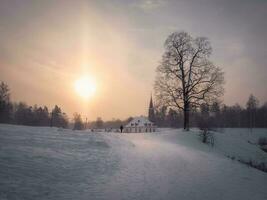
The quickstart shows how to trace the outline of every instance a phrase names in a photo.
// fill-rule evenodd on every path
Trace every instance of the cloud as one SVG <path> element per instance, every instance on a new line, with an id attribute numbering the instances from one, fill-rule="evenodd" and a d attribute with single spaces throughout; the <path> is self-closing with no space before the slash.
<path id="1" fill-rule="evenodd" d="M 155 10 L 156 9 L 160 8 L 166 4 L 166 1 L 162 0 L 142 0 L 137 2 L 136 3 L 135 1 L 134 6 L 139 8 L 145 11 Z"/>

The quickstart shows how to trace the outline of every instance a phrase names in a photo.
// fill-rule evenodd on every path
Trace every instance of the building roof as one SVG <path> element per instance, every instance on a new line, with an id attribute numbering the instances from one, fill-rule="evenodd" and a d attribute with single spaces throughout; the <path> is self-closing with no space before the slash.
<path id="1" fill-rule="evenodd" d="M 153 124 L 152 122 L 147 119 L 147 117 L 141 116 L 140 117 L 136 117 L 131 120 L 125 127 L 141 127 L 152 126 Z"/>

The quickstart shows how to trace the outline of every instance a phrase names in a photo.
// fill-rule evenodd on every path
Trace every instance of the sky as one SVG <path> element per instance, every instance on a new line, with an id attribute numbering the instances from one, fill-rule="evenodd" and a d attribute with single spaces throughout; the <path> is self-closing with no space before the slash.
<path id="1" fill-rule="evenodd" d="M 46 105 L 50 108 L 57 104 L 71 117 L 75 111 L 92 120 L 99 116 L 106 120 L 119 118 L 123 119 L 131 116 L 146 115 L 155 78 L 155 70 L 159 64 L 164 51 L 163 44 L 168 35 L 176 31 L 186 31 L 194 37 L 201 36 L 208 37 L 213 47 L 212 61 L 223 69 L 225 73 L 225 93 L 222 100 L 226 104 L 231 105 L 238 103 L 244 106 L 250 94 L 253 93 L 262 103 L 267 101 L 267 67 L 266 63 L 267 53 L 267 0 L 234 0 L 230 1 L 206 0 L 102 0 L 95 1 L 82 0 L 0 0 L 0 80 L 5 82 L 11 87 L 11 100 L 26 102 L 30 105 Z M 96 84 L 95 93 L 89 99 L 85 99 L 78 95 L 74 88 L 75 81 L 87 74 Z"/>

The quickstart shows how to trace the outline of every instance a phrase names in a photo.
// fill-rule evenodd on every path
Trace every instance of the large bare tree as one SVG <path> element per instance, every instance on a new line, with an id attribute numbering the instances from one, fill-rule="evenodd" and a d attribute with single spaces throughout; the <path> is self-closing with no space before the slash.
<path id="1" fill-rule="evenodd" d="M 224 75 L 221 69 L 213 64 L 209 59 L 212 49 L 209 40 L 204 37 L 193 38 L 187 32 L 175 32 L 167 37 L 164 45 L 165 49 L 161 62 L 157 69 L 157 74 L 154 89 L 155 87 L 155 94 L 158 102 L 163 105 L 180 110 L 183 110 L 184 116 L 184 129 L 189 130 L 189 116 L 190 108 L 194 107 L 198 107 L 203 103 L 208 103 L 213 101 L 223 94 Z"/>

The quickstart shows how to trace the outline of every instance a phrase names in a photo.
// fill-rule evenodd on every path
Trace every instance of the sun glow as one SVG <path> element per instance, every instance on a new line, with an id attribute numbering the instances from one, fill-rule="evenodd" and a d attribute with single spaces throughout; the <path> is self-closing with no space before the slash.
<path id="1" fill-rule="evenodd" d="M 87 99 L 91 97 L 95 94 L 96 89 L 96 85 L 92 78 L 91 78 L 87 76 L 84 76 L 75 81 L 74 87 L 75 85 L 75 90 L 79 96 L 83 97 L 83 98 Z"/>

